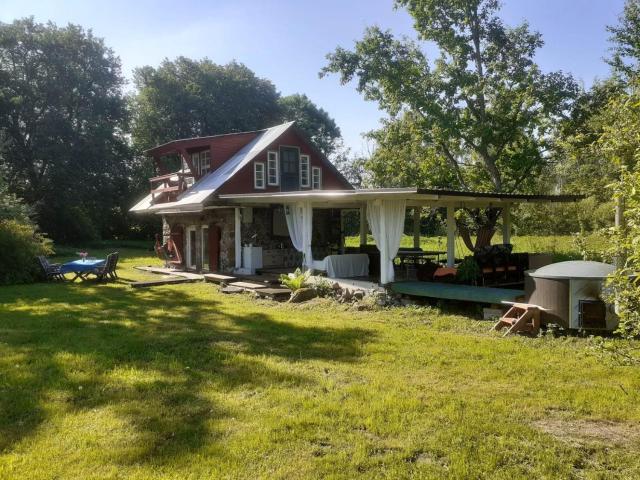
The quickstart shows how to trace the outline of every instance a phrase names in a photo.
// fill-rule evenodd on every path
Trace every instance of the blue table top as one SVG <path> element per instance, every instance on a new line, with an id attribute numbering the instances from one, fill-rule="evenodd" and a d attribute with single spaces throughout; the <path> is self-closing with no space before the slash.
<path id="1" fill-rule="evenodd" d="M 84 260 L 80 259 L 80 260 L 71 261 L 61 265 L 60 269 L 63 274 L 72 272 L 76 273 L 81 272 L 90 271 L 101 265 L 105 263 L 105 259 L 94 259 Z"/>

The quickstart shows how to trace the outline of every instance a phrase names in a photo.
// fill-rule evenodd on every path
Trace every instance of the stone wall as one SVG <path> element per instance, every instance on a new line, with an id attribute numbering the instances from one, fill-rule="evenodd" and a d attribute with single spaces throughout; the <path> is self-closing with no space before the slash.
<path id="1" fill-rule="evenodd" d="M 215 209 L 197 214 L 166 215 L 165 218 L 168 228 L 179 226 L 186 228 L 190 226 L 196 226 L 199 233 L 202 226 L 219 226 L 221 233 L 219 263 L 219 271 L 224 272 L 232 272 L 235 267 L 235 213 L 233 208 L 225 208 L 223 209 Z M 200 257 L 199 239 L 200 235 L 197 235 L 197 260 L 196 264 L 199 270 L 202 264 L 202 260 Z M 187 240 L 185 231 L 184 243 L 182 250 L 186 262 L 186 244 Z"/>

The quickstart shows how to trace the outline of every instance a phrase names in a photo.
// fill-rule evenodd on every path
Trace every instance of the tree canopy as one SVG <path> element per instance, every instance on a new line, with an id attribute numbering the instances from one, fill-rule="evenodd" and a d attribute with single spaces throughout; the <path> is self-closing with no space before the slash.
<path id="1" fill-rule="evenodd" d="M 335 122 L 326 111 L 314 104 L 306 95 L 298 94 L 282 97 L 271 81 L 259 77 L 245 65 L 235 62 L 220 66 L 207 59 L 197 60 L 180 57 L 173 61 L 166 60 L 157 68 L 146 66 L 135 70 L 134 79 L 138 94 L 131 100 L 134 117 L 132 132 L 136 150 L 141 151 L 174 139 L 262 129 L 270 127 L 280 122 L 295 120 L 317 148 L 327 155 L 333 153 L 340 138 L 340 131 Z"/>
<path id="2" fill-rule="evenodd" d="M 274 85 L 268 80 L 257 77 L 250 69 L 241 63 L 233 62 L 226 65 L 218 65 L 207 59 L 199 61 L 179 56 L 175 61 L 164 60 L 158 68 L 147 66 L 135 70 L 134 78 L 137 94 L 133 100 L 134 121 L 132 131 L 135 145 L 140 151 L 175 139 L 261 129 L 272 125 L 280 120 L 279 95 Z"/>
<path id="3" fill-rule="evenodd" d="M 120 62 L 113 52 L 89 31 L 75 25 L 60 28 L 51 23 L 39 24 L 30 18 L 8 24 L 0 23 L 0 129 L 3 146 L 0 158 L 10 189 L 35 208 L 39 225 L 54 238 L 67 240 L 92 237 L 102 233 L 108 235 L 121 209 L 122 192 L 126 190 L 126 160 L 128 152 L 124 138 L 127 115 L 122 91 L 123 79 L 120 72 Z"/>
<path id="4" fill-rule="evenodd" d="M 499 2 L 494 0 L 397 0 L 396 8 L 406 8 L 412 17 L 419 42 L 397 37 L 375 26 L 368 29 L 352 50 L 338 48 L 328 56 L 329 63 L 320 74 L 338 73 L 343 84 L 356 80 L 358 90 L 369 100 L 377 101 L 391 116 L 380 131 L 372 133 L 380 147 L 370 164 L 373 171 L 388 168 L 383 165 L 394 151 L 410 169 L 437 172 L 436 179 L 421 175 L 417 179 L 450 187 L 508 192 L 525 191 L 549 159 L 549 140 L 558 120 L 565 115 L 577 93 L 577 87 L 571 76 L 559 72 L 543 73 L 534 61 L 535 53 L 543 44 L 540 34 L 531 31 L 526 23 L 514 28 L 507 27 L 498 16 Z M 428 58 L 424 44 L 432 41 L 440 52 L 435 61 Z M 385 183 L 394 181 L 387 174 L 379 178 Z M 399 176 L 413 177 L 412 173 L 401 169 Z M 415 144 L 410 146 L 400 142 L 410 140 Z"/>

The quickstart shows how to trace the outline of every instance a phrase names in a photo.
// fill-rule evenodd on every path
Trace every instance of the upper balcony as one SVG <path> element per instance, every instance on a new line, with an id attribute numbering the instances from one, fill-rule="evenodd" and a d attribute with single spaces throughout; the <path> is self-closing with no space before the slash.
<path id="1" fill-rule="evenodd" d="M 192 185 L 194 181 L 194 176 L 190 173 L 179 171 L 150 178 L 150 191 L 152 198 L 152 203 L 174 201 L 178 196 Z"/>

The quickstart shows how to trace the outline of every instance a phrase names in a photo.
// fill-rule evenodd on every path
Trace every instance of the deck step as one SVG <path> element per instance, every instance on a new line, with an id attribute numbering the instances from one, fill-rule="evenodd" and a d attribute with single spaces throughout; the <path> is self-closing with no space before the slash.
<path id="1" fill-rule="evenodd" d="M 157 286 L 177 284 L 190 283 L 198 282 L 199 279 L 179 277 L 175 277 L 171 278 L 167 278 L 155 280 L 143 281 L 131 282 L 129 285 L 133 288 L 145 288 Z"/>
<path id="2" fill-rule="evenodd" d="M 204 278 L 206 282 L 217 283 L 217 284 L 228 283 L 233 282 L 237 280 L 237 277 L 220 274 L 203 274 Z"/>
<path id="3" fill-rule="evenodd" d="M 238 281 L 237 282 L 233 282 L 229 283 L 229 287 L 230 286 L 236 287 L 248 290 L 254 290 L 267 288 L 265 284 L 252 282 Z"/>
<path id="4" fill-rule="evenodd" d="M 258 289 L 255 292 L 259 297 L 264 298 L 269 298 L 273 300 L 282 301 L 289 299 L 291 292 L 291 290 L 287 288 L 264 288 Z"/>
<path id="5" fill-rule="evenodd" d="M 227 287 L 222 287 L 220 290 L 221 293 L 226 294 L 235 294 L 244 292 L 245 290 L 242 288 L 237 287 L 233 286 L 225 286 Z"/>

